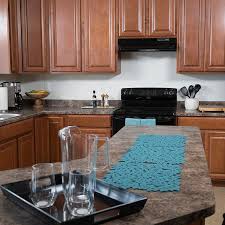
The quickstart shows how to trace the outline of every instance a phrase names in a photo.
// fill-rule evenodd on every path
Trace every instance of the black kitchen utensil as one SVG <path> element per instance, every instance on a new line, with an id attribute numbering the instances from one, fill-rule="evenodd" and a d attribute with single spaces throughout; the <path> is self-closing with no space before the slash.
<path id="1" fill-rule="evenodd" d="M 195 93 L 193 97 L 194 99 L 197 93 L 198 93 L 201 88 L 201 85 L 200 84 L 196 84 L 194 88 L 194 93 Z"/>
<path id="2" fill-rule="evenodd" d="M 192 85 L 190 85 L 188 89 L 190 99 L 191 98 L 193 98 L 194 94 L 194 86 Z"/>
<path id="3" fill-rule="evenodd" d="M 183 95 L 189 97 L 187 88 L 185 86 L 181 88 L 180 91 L 182 94 Z"/>

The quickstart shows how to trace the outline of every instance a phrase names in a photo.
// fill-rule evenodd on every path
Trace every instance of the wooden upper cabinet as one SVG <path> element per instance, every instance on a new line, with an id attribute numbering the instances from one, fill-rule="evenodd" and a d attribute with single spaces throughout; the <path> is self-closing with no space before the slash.
<path id="1" fill-rule="evenodd" d="M 51 24 L 50 28 L 51 42 L 51 72 L 77 72 L 81 71 L 81 23 L 80 21 L 81 17 L 80 13 L 81 11 L 80 0 L 51 0 L 50 4 L 51 10 Z"/>
<path id="2" fill-rule="evenodd" d="M 206 49 L 205 56 L 205 70 L 208 71 L 225 71 L 225 1 L 223 0 L 206 0 L 206 29 L 205 36 L 206 40 L 205 51 Z"/>
<path id="3" fill-rule="evenodd" d="M 145 24 L 146 4 L 146 0 L 119 0 L 119 37 L 143 37 L 146 35 L 145 28 Z"/>
<path id="4" fill-rule="evenodd" d="M 48 5 L 48 1 L 44 0 L 21 0 L 21 21 L 22 43 L 22 72 L 48 72 L 48 46 L 49 41 L 48 32 L 48 14 L 49 10 Z"/>
<path id="5" fill-rule="evenodd" d="M 116 0 L 82 0 L 82 6 L 83 40 L 83 72 L 116 72 L 116 60 L 117 56 L 116 51 L 116 44 L 117 40 L 116 33 Z"/>
<path id="6" fill-rule="evenodd" d="M 164 37 L 162 38 L 169 37 L 176 37 L 176 0 L 148 0 L 148 14 L 147 12 L 148 22 L 147 24 L 148 28 L 148 36 L 153 37 Z"/>
<path id="7" fill-rule="evenodd" d="M 177 68 L 178 72 L 193 72 L 197 71 L 199 72 L 204 71 L 204 43 L 205 37 L 204 39 L 205 16 L 205 0 L 178 0 L 178 19 L 179 23 L 178 28 L 178 39 L 177 62 Z"/>
<path id="8" fill-rule="evenodd" d="M 9 24 L 9 0 L 1 0 L 0 3 L 0 74 L 10 74 L 11 72 L 10 53 L 10 49 Z"/>

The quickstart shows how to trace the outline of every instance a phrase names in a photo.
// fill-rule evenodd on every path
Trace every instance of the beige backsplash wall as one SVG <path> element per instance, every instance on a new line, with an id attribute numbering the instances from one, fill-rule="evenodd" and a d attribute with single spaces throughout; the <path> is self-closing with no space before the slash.
<path id="1" fill-rule="evenodd" d="M 225 73 L 194 74 L 190 75 L 178 74 L 176 72 L 176 52 L 133 52 L 131 53 L 123 53 L 121 57 L 121 72 L 119 75 L 101 74 L 89 74 L 59 75 L 24 75 L 15 77 L 13 76 L 1 75 L 0 80 L 8 79 L 9 80 L 14 79 L 22 81 L 22 89 L 23 93 L 33 89 L 48 89 L 51 93 L 48 99 L 75 99 L 79 100 L 84 99 L 90 99 L 92 95 L 92 90 L 96 90 L 97 96 L 100 97 L 101 93 L 108 93 L 111 99 L 120 99 L 120 90 L 124 87 L 169 87 L 180 88 L 185 85 L 195 84 L 198 83 L 202 85 L 202 89 L 197 96 L 200 100 L 210 100 L 225 101 Z M 178 100 L 182 100 L 179 96 Z"/>

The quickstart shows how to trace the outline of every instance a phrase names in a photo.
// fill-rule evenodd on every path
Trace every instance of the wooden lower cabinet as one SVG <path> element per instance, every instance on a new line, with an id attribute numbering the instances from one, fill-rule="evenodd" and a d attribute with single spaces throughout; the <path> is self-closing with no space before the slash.
<path id="1" fill-rule="evenodd" d="M 178 117 L 178 118 L 177 122 L 178 126 L 196 126 L 200 128 L 201 132 L 202 140 L 208 164 L 210 175 L 213 181 L 219 182 L 221 181 L 225 182 L 225 125 L 225 118 L 219 117 Z"/>
<path id="2" fill-rule="evenodd" d="M 211 178 L 214 180 L 225 180 L 225 130 L 223 131 L 215 130 L 217 131 L 206 131 L 205 134 L 205 146 L 206 152 L 208 155 L 208 162 Z"/>
<path id="3" fill-rule="evenodd" d="M 28 133 L 18 138 L 18 166 L 21 167 L 26 167 L 31 166 L 36 163 L 35 162 L 34 144 L 34 136 L 33 132 Z"/>
<path id="4" fill-rule="evenodd" d="M 13 168 L 23 167 L 27 167 L 33 165 L 35 162 L 34 144 L 33 119 L 29 119 L 3 126 L 0 127 L 0 170 L 15 169 Z"/>
<path id="5" fill-rule="evenodd" d="M 0 170 L 4 170 L 17 168 L 18 167 L 17 152 L 17 139 L 13 139 L 13 140 L 8 141 L 2 144 L 0 144 Z"/>
<path id="6" fill-rule="evenodd" d="M 60 145 L 58 135 L 58 131 L 63 128 L 64 124 L 63 119 L 64 121 L 63 116 L 43 116 L 45 117 L 40 117 L 35 119 L 35 143 L 36 161 L 37 163 L 48 162 L 59 162 L 61 159 Z"/>

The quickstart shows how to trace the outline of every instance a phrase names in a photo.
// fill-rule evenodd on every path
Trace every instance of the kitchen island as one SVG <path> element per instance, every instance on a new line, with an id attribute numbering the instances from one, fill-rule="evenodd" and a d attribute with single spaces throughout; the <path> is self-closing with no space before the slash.
<path id="1" fill-rule="evenodd" d="M 148 225 L 154 225 L 158 224 L 163 225 L 197 225 L 204 224 L 204 219 L 214 213 L 215 207 L 215 200 L 210 178 L 208 174 L 208 169 L 199 129 L 191 127 L 177 127 L 157 126 L 152 128 L 142 127 L 125 127 L 110 139 L 110 153 L 112 164 L 116 163 L 134 142 L 139 135 L 143 133 L 149 134 L 170 135 L 185 135 L 187 139 L 185 158 L 185 163 L 183 167 L 181 178 L 181 186 L 179 192 L 148 192 L 135 190 L 134 192 L 138 193 L 147 197 L 148 199 L 144 209 L 140 213 L 106 223 L 110 225 Z M 40 221 L 9 201 L 0 192 L 0 225 L 26 225 L 30 224 L 35 225 L 43 225 Z M 31 168 L 19 169 L 0 172 L 0 184 L 31 178 Z"/>

